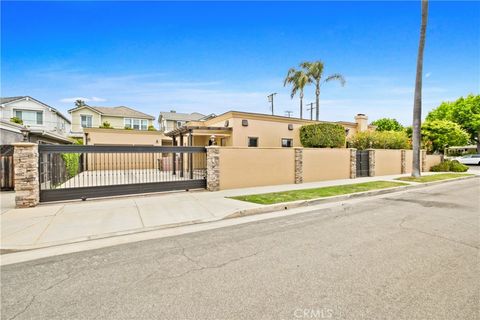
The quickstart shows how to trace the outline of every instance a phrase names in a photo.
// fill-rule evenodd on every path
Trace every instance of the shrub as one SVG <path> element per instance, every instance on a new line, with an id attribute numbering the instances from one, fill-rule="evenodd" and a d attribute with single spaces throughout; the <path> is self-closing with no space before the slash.
<path id="1" fill-rule="evenodd" d="M 76 153 L 63 153 L 65 154 L 61 154 L 62 158 L 65 162 L 67 174 L 69 178 L 71 178 L 78 174 L 79 164 L 80 154 Z"/>
<path id="2" fill-rule="evenodd" d="M 431 167 L 429 171 L 436 172 L 449 172 L 447 171 L 456 172 L 464 172 L 468 170 L 469 169 L 467 165 L 462 164 L 455 160 L 451 161 L 452 160 L 445 160 L 439 164 Z"/>
<path id="3" fill-rule="evenodd" d="M 320 148 L 340 148 L 345 147 L 345 129 L 340 124 L 328 123 L 322 123 L 318 124 L 305 125 L 300 128 L 300 140 L 303 146 L 303 147 Z"/>
<path id="4" fill-rule="evenodd" d="M 148 126 L 148 131 L 156 131 L 156 129 L 153 125 L 149 125 L 151 126 Z"/>
<path id="5" fill-rule="evenodd" d="M 23 125 L 23 120 L 17 117 L 12 117 L 10 120 L 11 122 Z"/>
<path id="6" fill-rule="evenodd" d="M 104 121 L 106 122 L 103 122 L 101 126 L 98 128 L 112 129 L 113 129 L 113 128 L 109 122 L 108 121 Z"/>
<path id="7" fill-rule="evenodd" d="M 125 126 L 124 129 L 127 130 L 133 130 L 133 128 Z"/>
<path id="8" fill-rule="evenodd" d="M 364 132 L 359 132 L 354 135 L 349 139 L 349 143 L 350 147 L 355 148 L 359 150 L 364 150 L 369 148 L 382 149 L 409 149 L 410 145 L 408 137 L 406 133 L 402 131 L 362 131 Z"/>

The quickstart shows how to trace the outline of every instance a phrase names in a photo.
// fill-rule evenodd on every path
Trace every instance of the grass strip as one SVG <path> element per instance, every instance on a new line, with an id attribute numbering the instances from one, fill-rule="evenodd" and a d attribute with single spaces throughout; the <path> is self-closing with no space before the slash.
<path id="1" fill-rule="evenodd" d="M 416 182 L 423 183 L 437 181 L 443 180 L 452 179 L 468 176 L 473 176 L 473 174 L 448 173 L 440 173 L 442 174 L 427 175 L 416 178 L 414 177 L 404 177 L 396 178 L 396 180 L 406 181 L 411 182 Z"/>
<path id="2" fill-rule="evenodd" d="M 387 181 L 374 181 L 370 182 L 342 185 L 307 189 L 293 190 L 289 191 L 258 194 L 230 197 L 232 199 L 250 202 L 260 204 L 271 204 L 301 200 L 306 200 L 354 193 L 363 192 L 371 190 L 390 188 L 407 185 L 406 183 Z"/>

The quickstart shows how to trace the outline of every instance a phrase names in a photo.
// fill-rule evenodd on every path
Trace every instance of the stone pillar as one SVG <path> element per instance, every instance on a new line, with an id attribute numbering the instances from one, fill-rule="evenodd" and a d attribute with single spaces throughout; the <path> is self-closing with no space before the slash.
<path id="1" fill-rule="evenodd" d="M 14 149 L 14 171 L 15 193 L 15 202 L 17 208 L 35 207 L 39 202 L 39 170 L 38 166 L 39 164 L 38 145 L 34 143 L 25 142 L 13 143 Z"/>
<path id="2" fill-rule="evenodd" d="M 217 146 L 206 146 L 207 152 L 207 191 L 220 191 L 220 148 Z"/>
<path id="3" fill-rule="evenodd" d="M 351 179 L 355 179 L 356 177 L 356 164 L 357 156 L 356 158 L 357 149 L 353 148 L 351 148 L 350 151 L 350 177 Z"/>
<path id="4" fill-rule="evenodd" d="M 370 177 L 374 177 L 375 175 L 375 149 L 368 149 L 369 161 L 369 175 Z"/>
<path id="5" fill-rule="evenodd" d="M 426 150 L 421 150 L 421 172 L 426 172 L 427 170 L 427 162 L 426 158 L 427 154 Z"/>
<path id="6" fill-rule="evenodd" d="M 294 148 L 295 170 L 295 176 L 294 174 L 295 179 L 294 184 L 299 184 L 303 183 L 303 148 Z"/>
<path id="7" fill-rule="evenodd" d="M 406 170 L 407 166 L 406 165 L 406 150 L 401 150 L 401 173 L 403 174 L 407 173 Z"/>

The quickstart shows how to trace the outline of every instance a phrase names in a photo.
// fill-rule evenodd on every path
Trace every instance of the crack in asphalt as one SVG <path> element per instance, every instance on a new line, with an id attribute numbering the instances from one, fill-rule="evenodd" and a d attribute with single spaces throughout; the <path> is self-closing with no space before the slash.
<path id="1" fill-rule="evenodd" d="M 403 225 L 408 220 L 406 219 L 413 217 L 410 215 L 408 215 L 403 218 L 402 219 L 398 225 L 401 229 L 413 231 L 433 237 L 445 240 L 466 246 L 475 249 L 480 249 L 479 247 L 462 241 L 456 240 L 436 234 L 431 233 L 424 231 L 411 227 L 407 227 Z"/>

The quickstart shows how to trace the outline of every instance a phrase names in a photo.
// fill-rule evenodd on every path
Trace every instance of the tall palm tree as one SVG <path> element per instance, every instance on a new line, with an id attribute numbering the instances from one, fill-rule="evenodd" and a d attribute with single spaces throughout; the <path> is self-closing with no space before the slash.
<path id="1" fill-rule="evenodd" d="M 422 0 L 420 38 L 417 59 L 417 64 L 415 88 L 414 99 L 413 114 L 412 137 L 413 160 L 412 161 L 412 177 L 418 177 L 421 175 L 420 161 L 421 147 L 421 122 L 422 100 L 422 84 L 423 62 L 423 56 L 425 43 L 428 14 L 428 0 Z"/>
<path id="2" fill-rule="evenodd" d="M 73 103 L 75 103 L 75 107 L 77 108 L 85 106 L 85 102 L 83 100 L 79 99 L 78 99 Z"/>
<path id="3" fill-rule="evenodd" d="M 315 93 L 316 95 L 316 120 L 319 121 L 319 107 L 320 89 L 322 84 L 335 80 L 340 81 L 341 86 L 344 86 L 346 82 L 344 78 L 341 74 L 333 74 L 329 76 L 322 81 L 324 65 L 322 61 L 316 61 L 312 62 L 302 62 L 300 65 L 305 71 L 311 82 L 315 83 L 316 89 Z"/>
<path id="4" fill-rule="evenodd" d="M 310 79 L 307 75 L 303 70 L 297 70 L 294 68 L 290 68 L 284 80 L 284 86 L 287 86 L 288 84 L 292 85 L 291 96 L 292 100 L 295 95 L 299 90 L 300 102 L 300 118 L 303 119 L 303 109 L 304 87 L 310 83 Z"/>

